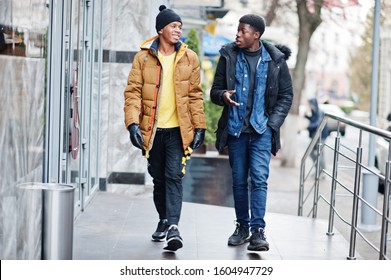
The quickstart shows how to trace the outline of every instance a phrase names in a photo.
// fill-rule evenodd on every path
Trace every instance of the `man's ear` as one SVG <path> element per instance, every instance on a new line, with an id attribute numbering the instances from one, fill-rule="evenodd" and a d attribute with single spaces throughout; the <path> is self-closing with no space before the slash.
<path id="1" fill-rule="evenodd" d="M 163 33 L 163 30 L 159 30 L 158 33 L 161 34 Z"/>

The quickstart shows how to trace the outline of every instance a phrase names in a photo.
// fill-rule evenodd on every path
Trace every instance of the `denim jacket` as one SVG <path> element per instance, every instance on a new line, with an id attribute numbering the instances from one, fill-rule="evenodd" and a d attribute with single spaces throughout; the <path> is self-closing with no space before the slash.
<path id="1" fill-rule="evenodd" d="M 258 101 L 253 100 L 259 104 L 252 107 L 258 109 L 261 99 L 264 99 L 264 114 L 267 118 L 267 126 L 271 128 L 272 132 L 272 153 L 274 156 L 281 147 L 280 138 L 280 128 L 284 121 L 290 109 L 293 99 L 293 94 L 292 81 L 286 61 L 289 57 L 291 53 L 290 49 L 285 46 L 277 45 L 261 40 L 263 46 L 271 58 L 267 63 L 267 78 L 261 80 L 266 81 L 265 89 L 260 91 L 264 93 L 264 97 L 257 96 Z M 222 114 L 218 122 L 218 126 L 216 132 L 216 146 L 217 150 L 222 151 L 227 144 L 228 130 L 228 123 L 231 113 L 231 106 L 226 105 L 222 98 L 225 91 L 234 89 L 239 90 L 236 86 L 236 63 L 240 50 L 234 42 L 223 46 L 220 51 L 221 55 L 217 66 L 214 80 L 210 94 L 212 102 L 220 106 L 224 106 Z M 259 129 L 258 125 L 263 122 L 255 119 L 250 122 L 257 129 Z M 244 104 L 242 108 L 232 112 L 237 112 L 237 118 L 240 118 L 239 114 L 239 110 L 245 110 Z M 237 133 L 240 131 L 239 126 L 232 127 Z M 258 112 L 257 114 L 253 114 L 251 118 L 262 115 Z M 266 60 L 265 56 L 262 60 Z M 233 97 L 237 94 L 236 92 Z"/>
<path id="2" fill-rule="evenodd" d="M 240 106 L 234 106 L 230 107 L 230 111 L 228 123 L 228 134 L 239 137 L 241 132 L 245 117 L 248 97 L 249 81 L 249 68 L 243 50 L 240 50 L 237 55 L 237 59 L 235 67 L 235 86 L 236 92 L 232 97 L 232 99 L 240 104 Z M 261 59 L 259 59 L 256 71 L 255 83 L 254 87 L 253 108 L 250 118 L 250 123 L 257 133 L 261 134 L 265 131 L 268 118 L 265 113 L 265 95 L 268 67 L 268 62 L 272 59 L 262 43 Z"/>

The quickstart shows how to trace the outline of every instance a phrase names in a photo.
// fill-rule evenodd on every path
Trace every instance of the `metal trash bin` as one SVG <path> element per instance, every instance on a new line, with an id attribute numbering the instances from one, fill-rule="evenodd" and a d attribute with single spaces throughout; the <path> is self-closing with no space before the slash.
<path id="1" fill-rule="evenodd" d="M 43 189 L 43 234 L 42 238 L 43 252 L 43 260 L 70 260 L 73 256 L 73 235 L 74 213 L 74 193 L 75 187 L 71 185 L 59 184 L 44 184 Z"/>
<path id="2" fill-rule="evenodd" d="M 41 247 L 41 259 L 48 260 L 70 260 L 73 256 L 73 234 L 74 212 L 74 195 L 75 187 L 71 185 L 51 183 L 26 183 L 18 186 L 24 198 L 19 200 L 19 204 L 20 214 L 18 220 L 21 224 L 18 229 L 26 228 L 28 237 L 24 236 L 18 237 L 18 244 L 23 244 L 27 240 L 28 246 L 17 246 L 20 250 L 20 256 L 27 255 L 28 257 L 32 253 L 22 253 L 23 250 L 29 250 L 34 245 L 34 252 L 39 250 L 38 234 L 37 233 L 40 229 Z M 32 203 L 27 203 L 28 197 L 36 197 Z M 36 221 L 33 226 L 29 220 L 32 215 Z M 38 256 L 35 252 L 33 257 Z M 40 222 L 42 226 L 39 228 Z"/>

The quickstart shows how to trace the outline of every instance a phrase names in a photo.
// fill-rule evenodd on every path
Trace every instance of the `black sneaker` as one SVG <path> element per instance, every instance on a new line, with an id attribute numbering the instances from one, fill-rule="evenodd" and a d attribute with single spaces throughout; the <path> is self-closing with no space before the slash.
<path id="1" fill-rule="evenodd" d="M 269 244 L 266 240 L 266 237 L 263 228 L 259 228 L 256 232 L 252 234 L 249 241 L 250 241 L 250 243 L 247 248 L 248 250 L 253 251 L 268 251 L 269 249 Z"/>
<path id="2" fill-rule="evenodd" d="M 183 241 L 181 237 L 177 226 L 175 225 L 171 225 L 168 230 L 166 239 L 167 241 L 167 246 L 163 248 L 166 250 L 175 251 L 183 247 Z"/>
<path id="3" fill-rule="evenodd" d="M 236 228 L 233 234 L 229 237 L 228 241 L 228 245 L 233 246 L 235 246 L 243 244 L 246 242 L 248 242 L 249 233 L 249 229 L 242 226 L 238 223 L 236 223 Z"/>
<path id="4" fill-rule="evenodd" d="M 163 241 L 166 236 L 168 228 L 168 223 L 167 219 L 161 219 L 158 224 L 156 231 L 152 234 L 152 239 L 155 241 Z"/>

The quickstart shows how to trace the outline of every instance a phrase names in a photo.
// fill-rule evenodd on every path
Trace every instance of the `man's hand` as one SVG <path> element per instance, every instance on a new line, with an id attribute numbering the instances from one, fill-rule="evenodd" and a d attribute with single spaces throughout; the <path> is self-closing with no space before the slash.
<path id="1" fill-rule="evenodd" d="M 225 92 L 224 92 L 223 96 L 223 100 L 226 105 L 233 106 L 239 106 L 240 104 L 231 99 L 232 95 L 237 91 L 234 90 L 229 90 Z"/>
<path id="2" fill-rule="evenodd" d="M 128 129 L 130 134 L 130 139 L 133 145 L 138 148 L 141 149 L 143 149 L 144 140 L 143 139 L 139 124 L 135 124 L 130 125 Z"/>
<path id="3" fill-rule="evenodd" d="M 205 133 L 205 129 L 200 128 L 196 128 L 195 131 L 193 142 L 191 143 L 190 148 L 192 148 L 194 150 L 200 147 L 202 144 L 204 140 Z"/>

